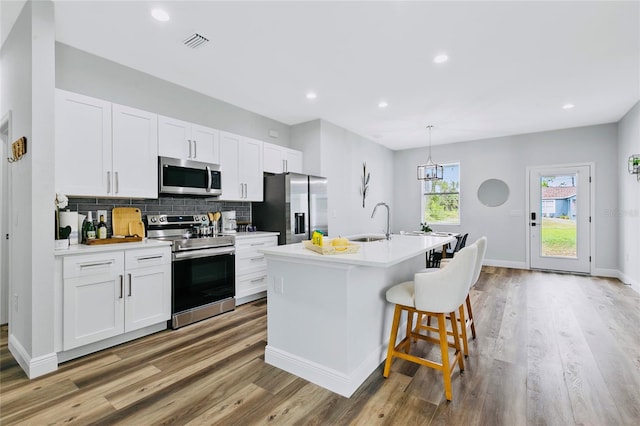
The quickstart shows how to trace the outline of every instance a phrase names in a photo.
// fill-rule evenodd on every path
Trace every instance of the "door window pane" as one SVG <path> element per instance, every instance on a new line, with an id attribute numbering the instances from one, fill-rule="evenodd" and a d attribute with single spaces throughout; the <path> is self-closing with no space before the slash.
<path id="1" fill-rule="evenodd" d="M 578 213 L 576 209 L 577 189 L 577 174 L 557 176 L 541 176 L 540 180 L 541 200 L 541 242 L 540 247 L 542 256 L 555 257 L 564 257 L 577 258 L 577 232 L 576 221 Z"/>

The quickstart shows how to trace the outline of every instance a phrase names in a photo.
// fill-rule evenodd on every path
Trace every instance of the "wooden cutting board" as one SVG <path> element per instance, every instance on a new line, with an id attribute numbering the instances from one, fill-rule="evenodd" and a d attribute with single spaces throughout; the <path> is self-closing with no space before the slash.
<path id="1" fill-rule="evenodd" d="M 138 222 L 142 223 L 140 208 L 130 207 L 117 207 L 112 209 L 112 221 L 113 235 L 119 235 L 124 236 L 131 235 L 129 232 L 129 222 L 139 223 Z"/>
<path id="2" fill-rule="evenodd" d="M 128 223 L 128 234 L 126 235 L 133 236 L 145 237 L 145 227 L 143 222 L 142 221 L 134 222 L 133 221 Z"/>

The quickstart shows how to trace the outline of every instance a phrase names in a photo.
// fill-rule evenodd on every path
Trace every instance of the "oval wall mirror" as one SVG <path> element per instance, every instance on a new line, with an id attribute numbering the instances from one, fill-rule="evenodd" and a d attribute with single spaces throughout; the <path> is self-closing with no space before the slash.
<path id="1" fill-rule="evenodd" d="M 483 205 L 490 207 L 496 207 L 505 203 L 509 196 L 509 187 L 504 181 L 497 179 L 487 179 L 479 186 L 477 194 L 478 198 Z"/>

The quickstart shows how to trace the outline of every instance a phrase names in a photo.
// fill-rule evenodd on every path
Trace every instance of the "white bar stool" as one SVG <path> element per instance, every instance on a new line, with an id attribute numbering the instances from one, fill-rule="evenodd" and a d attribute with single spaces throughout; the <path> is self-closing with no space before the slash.
<path id="1" fill-rule="evenodd" d="M 443 372 L 446 399 L 450 401 L 452 397 L 451 384 L 451 377 L 457 363 L 461 372 L 465 370 L 457 323 L 456 312 L 464 303 L 473 277 L 477 254 L 477 248 L 472 245 L 459 251 L 447 267 L 430 273 L 416 273 L 413 281 L 404 282 L 391 287 L 386 293 L 387 302 L 396 304 L 383 376 L 388 378 L 393 357 L 405 359 Z M 442 362 L 436 362 L 409 354 L 413 337 L 440 344 Z M 416 313 L 420 319 L 423 315 L 436 317 L 438 321 L 438 328 L 422 325 L 413 329 L 413 317 Z M 396 345 L 401 313 L 407 311 L 406 336 Z M 421 330 L 438 332 L 439 339 L 421 334 Z M 456 348 L 453 360 L 449 360 L 449 346 Z M 446 319 L 451 323 L 451 331 L 447 330 Z M 453 336 L 453 343 L 448 340 L 449 334 Z"/>

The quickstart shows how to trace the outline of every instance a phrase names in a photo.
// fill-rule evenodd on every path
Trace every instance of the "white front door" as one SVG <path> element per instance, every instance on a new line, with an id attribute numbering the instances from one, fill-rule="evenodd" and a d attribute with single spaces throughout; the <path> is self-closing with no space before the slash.
<path id="1" fill-rule="evenodd" d="M 587 165 L 551 167 L 529 168 L 529 236 L 530 268 L 582 273 L 590 273 L 591 248 L 591 167 Z"/>

